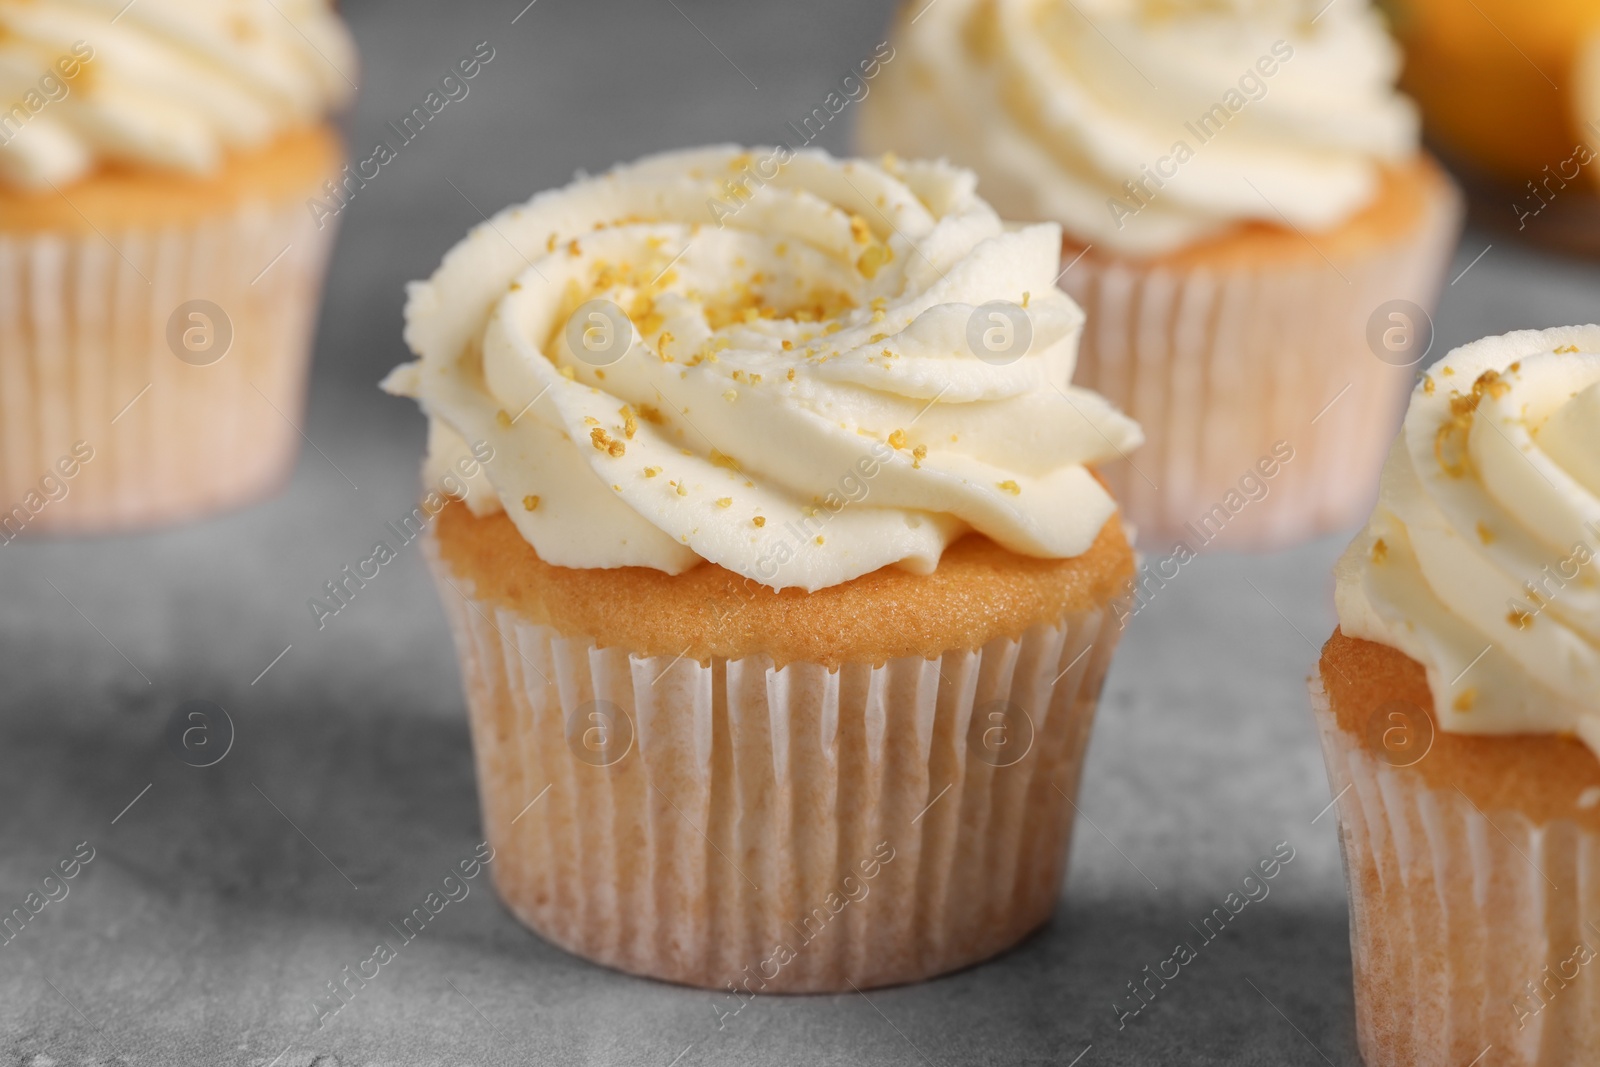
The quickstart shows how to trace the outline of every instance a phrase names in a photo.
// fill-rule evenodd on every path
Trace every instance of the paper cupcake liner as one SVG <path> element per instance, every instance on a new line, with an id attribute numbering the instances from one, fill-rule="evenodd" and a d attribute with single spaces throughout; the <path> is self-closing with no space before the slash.
<path id="1" fill-rule="evenodd" d="M 474 595 L 428 546 L 456 641 L 470 711 L 484 819 L 498 892 L 513 913 L 542 937 L 580 956 L 627 972 L 729 992 L 727 1012 L 758 993 L 850 990 L 913 981 L 984 960 L 1016 943 L 1052 916 L 1065 872 L 1075 796 L 1096 702 L 1119 631 L 1110 609 L 1084 613 L 972 651 L 829 668 L 808 663 L 775 668 L 768 656 L 716 661 L 640 656 L 560 633 Z"/>
<path id="2" fill-rule="evenodd" d="M 0 544 L 30 530 L 92 531 L 173 521 L 255 500 L 285 482 L 296 458 L 315 313 L 334 228 L 318 229 L 302 201 L 245 205 L 232 214 L 205 218 L 190 227 L 66 236 L 0 234 Z M 232 340 L 225 356 L 206 366 L 209 320 L 213 347 L 231 325 Z M 191 320 L 180 307 L 193 300 L 211 301 L 226 318 L 202 308 L 205 319 Z M 169 335 L 192 328 L 189 362 L 176 355 Z M 65 478 L 75 446 L 93 456 Z"/>
<path id="3" fill-rule="evenodd" d="M 1340 728 L 1319 677 L 1312 682 L 1312 699 L 1338 818 L 1349 896 L 1358 1042 L 1367 1067 L 1460 1067 L 1477 1062 L 1505 1067 L 1574 1067 L 1600 1062 L 1600 980 L 1590 973 L 1600 969 L 1600 836 L 1568 821 L 1538 825 L 1515 811 L 1480 811 L 1460 790 L 1434 788 L 1413 768 L 1392 766 L 1374 754 L 1364 739 Z"/>
<path id="4" fill-rule="evenodd" d="M 1377 358 L 1367 341 L 1368 322 L 1380 305 L 1402 298 L 1431 311 L 1455 242 L 1460 210 L 1457 196 L 1434 201 L 1410 235 L 1336 267 L 1318 256 L 1258 266 L 1153 265 L 1085 256 L 1067 270 L 1060 284 L 1087 312 L 1075 383 L 1097 392 L 1142 425 L 1147 441 L 1133 457 L 1105 469 L 1113 493 L 1145 543 L 1164 548 L 1181 539 L 1195 549 L 1218 537 L 1231 549 L 1278 547 L 1360 522 L 1371 510 L 1385 453 L 1400 422 L 1418 368 L 1394 366 Z M 1294 452 L 1271 479 L 1262 478 L 1258 466 L 1282 441 Z M 1265 484 L 1267 493 L 1239 483 L 1248 476 Z"/>

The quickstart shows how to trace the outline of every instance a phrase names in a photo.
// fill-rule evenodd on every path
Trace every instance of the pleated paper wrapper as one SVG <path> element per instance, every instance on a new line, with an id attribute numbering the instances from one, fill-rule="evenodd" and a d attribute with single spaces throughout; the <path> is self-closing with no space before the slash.
<path id="1" fill-rule="evenodd" d="M 1349 894 L 1358 1042 L 1367 1067 L 1462 1067 L 1476 1063 L 1501 1067 L 1576 1067 L 1600 1063 L 1600 981 L 1591 972 L 1599 969 L 1600 905 L 1600 836 L 1566 820 L 1538 825 L 1516 811 L 1481 811 L 1460 789 L 1432 787 L 1414 768 L 1392 766 L 1375 754 L 1363 738 L 1340 728 L 1320 679 L 1312 680 L 1312 699 L 1338 819 Z"/>
<path id="2" fill-rule="evenodd" d="M 1136 453 L 1103 469 L 1124 513 L 1139 530 L 1141 543 L 1165 549 L 1181 539 L 1197 550 L 1210 539 L 1237 549 L 1275 548 L 1355 524 L 1370 514 L 1385 453 L 1397 429 L 1419 367 L 1401 367 L 1377 358 L 1367 340 L 1369 319 L 1385 302 L 1406 299 L 1431 312 L 1459 230 L 1460 199 L 1452 194 L 1430 204 L 1411 233 L 1334 264 L 1312 253 L 1261 265 L 1147 265 L 1088 254 L 1070 265 L 1059 283 L 1087 313 L 1074 384 L 1096 391 L 1142 425 L 1147 441 Z M 1281 441 L 1293 449 L 1293 458 L 1269 481 L 1266 496 L 1252 501 L 1239 485 Z"/>
<path id="3" fill-rule="evenodd" d="M 168 523 L 255 501 L 286 482 L 298 452 L 312 330 L 334 226 L 319 230 L 301 199 L 281 204 L 254 202 L 187 227 L 64 235 L 0 234 L 0 525 L 0 542 L 29 530 L 93 531 Z M 208 300 L 222 309 L 232 327 L 232 348 L 217 362 L 202 366 L 180 359 L 169 342 L 169 325 L 180 306 L 192 300 Z M 93 456 L 71 479 L 61 477 L 59 464 L 81 442 Z M 66 496 L 51 500 L 46 475 L 66 485 Z M 206 323 L 183 316 L 179 331 Z"/>
<path id="4" fill-rule="evenodd" d="M 587 959 L 627 972 L 724 991 L 730 1012 L 752 993 L 840 991 L 909 982 L 984 960 L 1016 944 L 1054 913 L 1065 870 L 1080 771 L 1096 704 L 1118 633 L 1112 610 L 1091 611 L 976 650 L 869 664 L 774 666 L 765 655 L 700 664 L 690 658 L 636 656 L 540 625 L 473 595 L 463 577 L 447 574 L 432 543 L 428 552 L 454 632 L 469 706 L 484 816 L 498 892 L 513 914 L 548 941 Z"/>

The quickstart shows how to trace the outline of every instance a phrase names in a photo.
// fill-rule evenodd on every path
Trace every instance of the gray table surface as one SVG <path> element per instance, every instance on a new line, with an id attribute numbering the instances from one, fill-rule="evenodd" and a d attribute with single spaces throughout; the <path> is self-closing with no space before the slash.
<path id="1" fill-rule="evenodd" d="M 618 975 L 568 956 L 519 927 L 481 882 L 320 1032 L 312 1004 L 338 970 L 369 955 L 388 918 L 406 911 L 482 838 L 458 673 L 438 602 L 414 550 L 318 633 L 305 600 L 412 504 L 424 423 L 410 404 L 380 396 L 373 383 L 406 355 L 399 334 L 403 282 L 424 275 L 485 210 L 651 150 L 724 140 L 770 142 L 883 37 L 889 0 L 754 4 L 720 0 L 354 1 L 345 5 L 366 60 L 350 132 L 359 148 L 411 108 L 455 59 L 488 40 L 496 60 L 348 210 L 320 331 L 306 450 L 287 493 L 261 506 L 169 532 L 88 540 L 18 542 L 0 557 L 0 900 L 9 910 L 82 840 L 98 853 L 70 891 L 0 952 L 0 1064 L 446 1065 L 520 1063 L 710 1064 L 999 1063 L 1356 1064 L 1345 901 L 1328 790 L 1305 704 L 1304 680 L 1332 623 L 1329 571 L 1343 537 L 1267 557 L 1208 552 L 1139 615 L 1117 657 L 1090 754 L 1069 878 L 1055 922 L 1001 960 L 935 981 L 873 994 L 761 999 L 719 1031 L 713 995 Z M 1600 271 L 1469 231 L 1451 277 L 1495 244 L 1444 296 L 1437 351 L 1489 333 L 1600 319 Z M 1135 1023 L 1120 1031 L 1110 1004 L 1281 840 L 1298 851 L 1264 902 L 1249 908 Z M 229 757 L 204 771 L 180 764 L 161 739 L 173 708 L 195 698 L 225 706 L 238 729 Z M 843 124 L 823 138 L 836 151 L 849 145 Z"/>

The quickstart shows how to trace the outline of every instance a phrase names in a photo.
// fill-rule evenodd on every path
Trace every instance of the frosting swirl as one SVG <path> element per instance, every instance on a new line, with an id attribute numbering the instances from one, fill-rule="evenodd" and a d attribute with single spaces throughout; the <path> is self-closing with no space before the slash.
<path id="1" fill-rule="evenodd" d="M 1312 3 L 1308 0 L 941 0 L 902 25 L 896 41 L 903 58 L 888 66 L 863 107 L 861 142 L 868 151 L 896 150 L 914 156 L 947 158 L 979 171 L 985 196 L 1007 218 L 1054 219 L 1076 240 L 1130 255 L 1158 254 L 1251 219 L 1315 230 L 1335 225 L 1364 207 L 1377 192 L 1381 163 L 1409 158 L 1418 149 L 1418 123 L 1413 106 L 1394 91 L 1400 55 L 1367 0 Z"/>
<path id="2" fill-rule="evenodd" d="M 0 183 L 30 190 L 69 183 L 103 164 L 127 164 L 200 173 L 214 172 L 229 149 L 261 146 L 288 129 L 313 123 L 352 93 L 356 54 L 346 29 L 324 0 L 77 0 L 0 0 L 0 177 Z"/>
<path id="3" fill-rule="evenodd" d="M 1345 634 L 1393 645 L 1425 666 L 1442 729 L 1481 734 L 1575 732 L 1600 754 L 1600 584 L 1594 559 L 1600 555 L 1600 326 L 1509 333 L 1457 348 L 1423 377 L 1384 470 L 1380 502 L 1369 525 L 1342 557 L 1336 572 L 1339 622 Z"/>
<path id="4" fill-rule="evenodd" d="M 429 472 L 449 470 L 471 440 L 489 443 L 496 456 L 467 486 L 466 502 L 478 515 L 503 508 L 545 562 L 579 568 L 642 566 L 678 574 L 706 559 L 769 587 L 817 590 L 892 564 L 927 573 L 954 539 L 972 529 L 1021 554 L 1062 559 L 1085 552 L 1116 509 L 1087 467 L 1136 447 L 1141 432 L 1096 394 L 1070 387 L 1083 314 L 1055 285 L 1061 240 L 1053 224 L 1009 229 L 976 194 L 974 175 L 944 165 L 843 163 L 820 152 L 721 147 L 656 156 L 542 195 L 477 227 L 408 298 L 406 338 L 421 361 L 400 367 L 383 383 L 389 391 L 418 398 L 431 421 Z M 1031 332 L 998 359 L 988 341 L 1013 342 Z"/>

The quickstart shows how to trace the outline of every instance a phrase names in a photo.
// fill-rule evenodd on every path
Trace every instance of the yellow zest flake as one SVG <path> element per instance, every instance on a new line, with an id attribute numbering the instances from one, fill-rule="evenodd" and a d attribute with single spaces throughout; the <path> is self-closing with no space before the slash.
<path id="1" fill-rule="evenodd" d="M 1495 536 L 1483 522 L 1479 521 L 1476 525 L 1476 532 L 1482 544 L 1489 545 L 1494 542 Z"/>
<path id="2" fill-rule="evenodd" d="M 889 335 L 885 333 L 875 333 L 869 339 L 869 344 L 877 344 L 882 341 L 886 340 Z"/>
<path id="3" fill-rule="evenodd" d="M 1570 344 L 1565 346 L 1559 347 L 1553 350 L 1554 354 L 1570 354 L 1579 352 L 1578 346 L 1574 344 Z"/>
<path id="4" fill-rule="evenodd" d="M 787 380 L 791 382 L 795 381 L 796 377 L 796 372 L 794 368 L 789 368 L 787 372 Z"/>
<path id="5" fill-rule="evenodd" d="M 851 233 L 857 244 L 868 245 L 872 239 L 872 231 L 865 219 L 858 215 L 852 214 L 849 221 Z"/>
<path id="6" fill-rule="evenodd" d="M 496 411 L 495 419 L 497 424 L 503 428 L 510 428 L 512 424 L 511 416 L 503 409 Z"/>
<path id="7" fill-rule="evenodd" d="M 596 427 L 601 425 L 598 419 L 591 416 L 587 416 L 583 419 L 585 426 Z"/>
<path id="8" fill-rule="evenodd" d="M 648 478 L 653 478 L 661 474 L 662 468 L 654 466 L 648 466 L 644 468 L 644 475 Z"/>
<path id="9" fill-rule="evenodd" d="M 514 292 L 521 291 L 523 287 L 519 281 L 513 281 L 510 285 L 510 291 Z"/>
<path id="10" fill-rule="evenodd" d="M 1436 388 L 1436 384 L 1431 376 L 1424 375 L 1422 384 L 1424 395 L 1430 396 L 1434 395 Z"/>
<path id="11" fill-rule="evenodd" d="M 709 458 L 711 463 L 715 466 L 736 471 L 741 471 L 741 468 L 736 460 L 714 448 L 710 452 Z"/>
<path id="12" fill-rule="evenodd" d="M 604 370 L 596 369 L 594 372 L 598 380 L 604 380 L 606 376 Z"/>
<path id="13" fill-rule="evenodd" d="M 781 242 L 776 245 L 774 250 L 776 255 L 781 257 L 786 255 L 788 252 L 788 244 L 785 242 Z"/>
<path id="14" fill-rule="evenodd" d="M 625 444 L 621 441 L 613 439 L 602 427 L 595 427 L 590 434 L 592 444 L 598 450 L 606 452 L 612 457 L 617 458 L 625 454 L 626 448 Z"/>
<path id="15" fill-rule="evenodd" d="M 1371 559 L 1376 564 L 1380 564 L 1386 561 L 1388 553 L 1388 547 L 1383 538 L 1377 538 L 1374 543 L 1371 550 Z"/>
<path id="16" fill-rule="evenodd" d="M 582 252 L 578 238 L 574 238 L 569 242 L 567 250 L 570 256 L 575 257 L 580 256 Z"/>
<path id="17" fill-rule="evenodd" d="M 759 528 L 764 526 L 766 522 L 765 518 L 761 516 L 757 516 L 752 519 L 754 526 Z"/>
<path id="18" fill-rule="evenodd" d="M 570 381 L 574 381 L 576 376 L 575 369 L 571 366 L 562 366 L 559 371 L 563 377 Z"/>
<path id="19" fill-rule="evenodd" d="M 674 482 L 669 482 L 669 484 L 674 486 L 676 493 L 681 497 L 686 497 L 688 494 L 688 490 L 682 483 Z"/>
<path id="20" fill-rule="evenodd" d="M 791 351 L 793 348 L 793 342 L 786 339 L 781 342 L 781 346 L 784 351 Z"/>
<path id="21" fill-rule="evenodd" d="M 1526 630 L 1532 626 L 1535 616 L 1531 613 L 1517 608 L 1507 614 L 1507 621 L 1518 630 Z"/>
<path id="22" fill-rule="evenodd" d="M 667 353 L 667 346 L 675 340 L 674 336 L 671 332 L 665 331 L 660 334 L 657 343 L 657 354 L 661 362 L 668 363 L 674 362 L 674 358 Z"/>
<path id="23" fill-rule="evenodd" d="M 1013 495 L 1020 495 L 1021 490 L 1018 484 L 1013 480 L 1008 480 L 998 483 L 998 487 L 1002 490 Z"/>
<path id="24" fill-rule="evenodd" d="M 621 486 L 617 484 L 613 484 L 612 487 L 615 492 L 621 492 Z"/>
<path id="25" fill-rule="evenodd" d="M 735 369 L 732 373 L 731 378 L 736 382 L 744 380 L 744 373 L 742 369 Z"/>
<path id="26" fill-rule="evenodd" d="M 825 540 L 823 536 L 819 535 L 815 538 L 815 543 L 820 546 L 825 544 Z"/>
<path id="27" fill-rule="evenodd" d="M 717 506 L 721 508 L 726 508 L 731 507 L 732 501 L 732 497 L 718 498 L 716 501 Z"/>
<path id="28" fill-rule="evenodd" d="M 1441 376 L 1448 377 L 1454 376 L 1455 372 L 1453 368 L 1454 367 L 1446 366 L 1441 369 Z"/>
<path id="29" fill-rule="evenodd" d="M 1024 291 L 1020 307 L 1028 309 L 1031 297 L 1031 291 Z"/>
<path id="30" fill-rule="evenodd" d="M 655 425 L 662 425 L 664 421 L 663 417 L 658 409 L 651 405 L 644 404 L 640 404 L 638 410 L 639 417 L 645 421 Z"/>
<path id="31" fill-rule="evenodd" d="M 904 449 L 907 444 L 906 435 L 903 429 L 896 429 L 889 434 L 888 438 L 888 442 L 892 448 L 899 450 Z"/>
<path id="32" fill-rule="evenodd" d="M 638 428 L 638 420 L 630 405 L 624 405 L 618 410 L 624 421 L 624 433 L 626 438 L 631 439 L 636 435 Z"/>
<path id="33" fill-rule="evenodd" d="M 554 252 L 558 242 L 558 235 L 556 232 L 552 232 L 549 236 L 547 243 L 547 252 Z"/>
<path id="34" fill-rule="evenodd" d="M 1462 692 L 1453 703 L 1453 708 L 1458 711 L 1463 712 L 1468 712 L 1472 710 L 1475 704 L 1477 694 L 1475 689 L 1469 689 Z"/>
<path id="35" fill-rule="evenodd" d="M 893 252 L 887 245 L 873 244 L 866 249 L 859 258 L 856 265 L 861 274 L 868 279 L 873 279 L 884 266 L 893 261 Z"/>
<path id="36" fill-rule="evenodd" d="M 1435 441 L 1435 456 L 1442 470 L 1452 478 L 1465 477 L 1470 467 L 1468 448 L 1472 420 L 1482 393 L 1475 389 L 1472 395 L 1466 396 L 1456 393 L 1450 399 L 1451 418 L 1438 429 Z"/>
<path id="37" fill-rule="evenodd" d="M 1487 370 L 1474 382 L 1473 391 L 1474 397 L 1486 393 L 1496 399 L 1502 398 L 1511 391 L 1511 386 L 1500 378 L 1499 373 L 1493 370 Z"/>
<path id="38" fill-rule="evenodd" d="M 927 457 L 927 445 L 917 445 L 912 451 L 914 469 L 920 469 L 921 461 Z"/>
<path id="39" fill-rule="evenodd" d="M 535 511 L 538 507 L 541 501 L 539 496 L 530 494 L 524 497 L 522 502 L 526 511 L 531 512 Z"/>
<path id="40" fill-rule="evenodd" d="M 1521 366 L 1520 360 L 1512 363 L 1508 368 L 1509 372 L 1514 373 L 1520 372 Z"/>
<path id="41" fill-rule="evenodd" d="M 737 400 L 738 396 L 737 390 L 730 388 L 722 393 L 723 399 L 731 403 Z"/>

